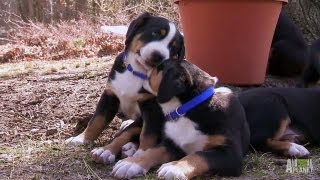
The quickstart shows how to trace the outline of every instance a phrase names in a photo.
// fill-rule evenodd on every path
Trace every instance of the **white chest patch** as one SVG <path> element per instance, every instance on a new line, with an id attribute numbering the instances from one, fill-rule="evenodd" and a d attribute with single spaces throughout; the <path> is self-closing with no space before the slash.
<path id="1" fill-rule="evenodd" d="M 111 81 L 111 85 L 114 90 L 114 92 L 119 99 L 120 101 L 120 108 L 122 112 L 126 114 L 129 118 L 134 119 L 136 119 L 139 115 L 140 117 L 140 110 L 137 101 L 138 96 L 138 92 L 141 88 L 143 84 L 143 80 L 138 77 L 132 75 L 132 73 L 128 71 L 123 72 L 125 73 L 120 73 L 116 72 L 115 79 Z"/>
<path id="2" fill-rule="evenodd" d="M 194 153 L 203 149 L 207 142 L 209 138 L 200 131 L 196 129 L 197 125 L 189 119 L 184 117 L 182 117 L 174 121 L 166 122 L 165 127 L 165 133 L 167 137 L 174 141 L 174 143 L 180 147 L 182 149 L 188 154 Z"/>
<path id="3" fill-rule="evenodd" d="M 174 121 L 168 121 L 165 123 L 165 127 L 164 131 L 166 136 L 169 138 L 177 145 L 188 154 L 189 154 L 202 150 L 206 144 L 208 140 L 208 136 L 207 136 L 197 129 L 197 124 L 185 117 L 183 116 L 178 119 Z M 169 102 L 161 104 L 164 113 L 166 114 L 177 108 L 177 107 L 181 105 L 181 104 L 177 98 L 172 98 Z"/>

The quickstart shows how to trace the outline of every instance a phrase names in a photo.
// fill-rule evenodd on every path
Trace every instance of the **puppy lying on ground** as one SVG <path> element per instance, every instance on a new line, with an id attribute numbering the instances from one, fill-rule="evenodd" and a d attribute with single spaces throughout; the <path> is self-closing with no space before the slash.
<path id="1" fill-rule="evenodd" d="M 149 73 L 150 77 L 149 83 L 146 88 L 156 96 L 165 115 L 165 123 L 163 127 L 163 136 L 162 141 L 158 147 L 149 149 L 138 157 L 130 157 L 120 161 L 115 165 L 112 172 L 115 177 L 120 178 L 129 178 L 145 174 L 152 167 L 163 164 L 158 171 L 158 177 L 169 179 L 189 179 L 202 174 L 208 172 L 225 176 L 240 176 L 242 169 L 243 157 L 248 148 L 249 142 L 249 129 L 246 122 L 243 109 L 237 97 L 228 88 L 213 88 L 217 80 L 194 65 L 186 61 L 177 61 L 167 60 Z"/>
<path id="2" fill-rule="evenodd" d="M 272 75 L 288 77 L 302 77 L 301 80 L 302 80 L 298 86 L 303 87 L 307 87 L 315 84 L 319 81 L 320 77 L 320 40 L 314 41 L 310 47 L 304 39 L 303 34 L 299 28 L 295 24 L 284 12 L 281 12 L 278 21 L 273 38 L 271 47 L 268 67 L 267 72 Z"/>
<path id="3" fill-rule="evenodd" d="M 91 143 L 96 140 L 103 130 L 113 119 L 116 113 L 120 111 L 128 117 L 135 121 L 126 128 L 109 144 L 103 147 L 92 150 L 92 156 L 97 162 L 110 163 L 114 162 L 116 157 L 121 152 L 122 146 L 131 153 L 130 146 L 126 147 L 124 145 L 130 141 L 135 137 L 140 135 L 140 145 L 139 149 L 143 151 L 155 145 L 159 139 L 160 132 L 163 122 L 163 116 L 160 108 L 153 95 L 148 92 L 143 88 L 143 84 L 148 80 L 147 72 L 152 66 L 168 58 L 175 60 L 184 59 L 184 45 L 182 36 L 173 23 L 164 18 L 153 16 L 148 13 L 144 13 L 131 23 L 126 34 L 125 49 L 116 59 L 109 75 L 106 89 L 103 93 L 99 101 L 94 114 L 84 131 L 78 136 L 69 138 L 66 142 L 72 144 L 82 144 Z"/>
<path id="4" fill-rule="evenodd" d="M 302 145 L 311 142 L 309 143 L 320 144 L 320 113 L 319 109 L 320 105 L 320 88 L 312 88 L 308 89 L 300 88 L 258 88 L 256 89 L 248 90 L 240 93 L 239 96 L 240 101 L 244 108 L 251 133 L 251 141 L 250 141 L 254 148 L 263 151 L 270 151 L 277 152 L 283 155 L 289 156 L 300 157 L 308 155 L 309 151 Z"/>
<path id="5" fill-rule="evenodd" d="M 315 85 L 319 82 L 320 78 L 320 39 L 314 41 L 311 46 L 308 53 L 309 57 L 309 61 L 305 70 L 304 71 L 302 78 L 302 82 L 304 87 L 314 86 Z"/>
<path id="6" fill-rule="evenodd" d="M 305 40 L 301 31 L 287 15 L 283 12 L 281 12 L 276 27 L 272 42 L 267 72 L 272 75 L 292 77 L 301 75 L 305 67 L 308 62 L 308 46 Z"/>

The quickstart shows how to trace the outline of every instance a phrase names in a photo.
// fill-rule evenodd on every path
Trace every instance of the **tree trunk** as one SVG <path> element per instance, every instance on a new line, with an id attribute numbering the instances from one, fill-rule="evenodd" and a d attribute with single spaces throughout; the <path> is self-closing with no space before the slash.
<path id="1" fill-rule="evenodd" d="M 94 0 L 91 2 L 91 6 L 92 12 L 91 12 L 93 16 L 99 16 L 100 11 L 99 13 L 100 10 L 98 5 L 95 0 Z"/>
<path id="2" fill-rule="evenodd" d="M 31 17 L 31 13 L 33 12 L 33 5 L 32 7 L 33 1 L 31 0 L 17 0 L 18 7 L 18 11 L 20 15 L 23 20 L 23 21 L 27 22 L 29 21 Z"/>
<path id="3" fill-rule="evenodd" d="M 65 6 L 64 15 L 63 14 L 64 19 L 71 20 L 69 19 L 73 19 L 75 18 L 74 15 L 74 9 L 72 8 L 72 4 L 71 0 L 65 0 L 65 4 L 66 2 Z"/>
<path id="4" fill-rule="evenodd" d="M 84 14 L 85 15 L 87 14 L 88 2 L 87 0 L 76 0 L 76 5 L 75 7 L 77 15 L 78 13 L 78 18 L 80 14 Z"/>
<path id="5" fill-rule="evenodd" d="M 320 39 L 320 0 L 289 0 L 289 3 L 286 5 L 284 9 L 287 13 L 295 22 L 301 29 L 305 36 L 305 38 L 309 43 L 316 39 Z"/>
<path id="6" fill-rule="evenodd" d="M 63 16 L 63 11 L 65 8 L 62 4 L 60 0 L 54 0 L 53 3 L 53 19 L 54 21 L 61 20 Z"/>
<path id="7" fill-rule="evenodd" d="M 33 16 L 32 19 L 39 22 L 44 22 L 45 10 L 44 8 L 46 7 L 45 5 L 46 1 L 40 0 L 33 0 L 33 3 L 31 9 L 33 9 L 32 13 L 31 15 Z"/>

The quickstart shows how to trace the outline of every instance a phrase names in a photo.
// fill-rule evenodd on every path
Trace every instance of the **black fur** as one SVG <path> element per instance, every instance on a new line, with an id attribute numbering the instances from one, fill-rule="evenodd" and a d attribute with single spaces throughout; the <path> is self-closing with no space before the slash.
<path id="1" fill-rule="evenodd" d="M 314 41 L 311 46 L 309 52 L 309 61 L 307 66 L 303 74 L 302 78 L 303 86 L 306 87 L 310 86 L 311 85 L 315 85 L 320 79 L 320 39 L 319 39 L 315 41 Z"/>
<path id="2" fill-rule="evenodd" d="M 123 57 L 123 53 L 120 53 L 116 58 L 110 72 L 108 80 L 109 82 L 115 79 L 115 76 L 116 72 L 122 73 L 126 71 L 126 68 Z"/>
<path id="3" fill-rule="evenodd" d="M 171 43 L 170 48 L 170 57 L 172 57 L 172 59 L 177 60 L 183 60 L 185 58 L 185 54 L 184 39 L 180 33 L 181 32 L 177 31 L 175 36 L 177 37 L 176 40 L 176 44 L 174 47 Z M 178 57 L 175 57 L 176 56 Z"/>
<path id="4" fill-rule="evenodd" d="M 145 12 L 136 19 L 131 22 L 128 28 L 128 30 L 126 34 L 126 38 L 125 43 L 126 48 L 128 48 L 130 43 L 136 34 L 138 34 L 138 30 L 145 25 L 143 24 L 146 23 L 146 19 L 147 20 L 151 17 L 153 16 L 147 12 Z"/>
<path id="5" fill-rule="evenodd" d="M 291 127 L 300 131 L 306 136 L 308 141 L 318 144 L 320 143 L 320 113 L 319 109 L 320 105 L 320 88 L 312 88 L 308 89 L 300 88 L 255 88 L 257 89 L 248 90 L 240 93 L 239 96 L 240 101 L 244 108 L 246 113 L 247 121 L 249 123 L 251 134 L 251 143 L 256 150 L 267 151 L 269 150 L 266 144 L 267 139 L 273 137 L 280 126 L 280 123 L 284 118 L 289 117 L 291 121 L 290 127 Z"/>
<path id="6" fill-rule="evenodd" d="M 158 139 L 158 142 L 160 142 L 161 135 L 161 131 L 163 127 L 163 121 L 164 117 L 160 106 L 159 105 L 156 100 L 156 98 L 155 98 L 142 102 L 139 103 L 140 108 L 142 112 L 141 113 L 141 117 L 144 121 L 143 120 L 144 125 L 146 128 L 144 132 L 146 136 L 151 135 L 157 135 Z"/>
<path id="7" fill-rule="evenodd" d="M 283 12 L 281 12 L 276 27 L 271 47 L 271 55 L 269 58 L 268 71 L 267 69 L 268 74 L 280 76 L 300 76 L 308 62 L 308 47 L 306 42 L 301 31 L 287 15 Z"/>

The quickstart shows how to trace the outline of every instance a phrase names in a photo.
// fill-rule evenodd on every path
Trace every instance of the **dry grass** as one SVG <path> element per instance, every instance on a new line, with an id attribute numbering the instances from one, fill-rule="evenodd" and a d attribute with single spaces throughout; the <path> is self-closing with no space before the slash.
<path id="1" fill-rule="evenodd" d="M 17 74 L 0 79 L 0 114 L 0 179 L 114 179 L 109 174 L 113 167 L 94 163 L 88 155 L 92 147 L 73 147 L 65 146 L 64 140 L 74 134 L 74 128 L 76 124 L 91 117 L 99 97 L 105 86 L 106 79 L 114 58 L 109 56 L 109 61 L 98 59 L 79 59 L 59 61 L 42 61 L 24 62 L 0 65 L 0 69 L 6 69 Z M 195 179 L 294 179 L 316 179 L 320 174 L 320 149 L 311 149 L 314 168 L 314 172 L 309 174 L 302 174 L 296 173 L 292 174 L 286 173 L 286 158 L 267 153 L 252 152 L 246 155 L 243 175 L 239 178 L 223 178 L 207 174 Z M 119 126 L 120 122 L 117 118 L 108 128 L 97 142 L 97 147 L 112 139 Z M 156 179 L 156 168 L 145 176 L 136 179 Z M 265 85 L 271 86 L 282 81 L 268 78 Z M 25 74 L 19 74 L 20 69 L 31 69 L 33 73 Z M 48 136 L 48 130 L 53 128 L 57 131 Z M 57 72 L 43 73 L 50 70 L 55 68 Z M 76 68 L 77 63 L 80 67 Z"/>
<path id="2" fill-rule="evenodd" d="M 67 73 L 84 72 L 84 71 L 93 73 L 94 72 L 100 71 L 107 66 L 113 63 L 114 56 L 109 56 L 104 58 L 104 61 L 100 58 L 86 58 L 69 60 L 53 61 L 25 61 L 14 63 L 10 63 L 0 64 L 0 78 L 12 78 L 25 75 L 41 75 L 58 74 Z M 77 71 L 74 70 L 76 67 Z"/>
<path id="3" fill-rule="evenodd" d="M 66 146 L 62 139 L 53 142 L 49 141 L 44 142 L 34 141 L 29 141 L 13 146 L 2 146 L 0 149 L 0 179 L 84 179 L 115 179 L 109 175 L 112 169 L 112 165 L 106 166 L 100 164 L 96 164 L 89 156 L 90 148 L 84 147 L 74 147 Z M 196 179 L 203 179 L 207 180 L 212 179 L 224 179 L 228 180 L 235 179 L 313 179 L 319 176 L 319 156 L 312 156 L 311 158 L 316 166 L 314 172 L 309 174 L 299 173 L 290 174 L 285 172 L 286 170 L 286 158 L 280 158 L 272 154 L 254 153 L 249 153 L 245 159 L 245 167 L 243 175 L 239 178 L 224 177 L 224 178 L 207 174 Z M 135 179 L 157 179 L 156 167 L 145 176 Z M 312 151 L 317 151 L 316 149 Z"/>

